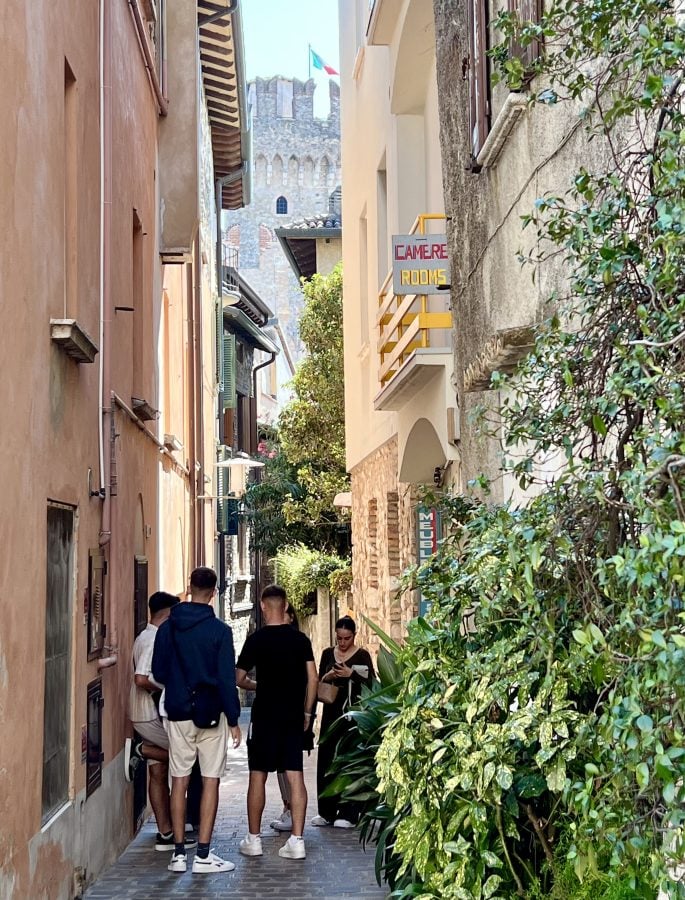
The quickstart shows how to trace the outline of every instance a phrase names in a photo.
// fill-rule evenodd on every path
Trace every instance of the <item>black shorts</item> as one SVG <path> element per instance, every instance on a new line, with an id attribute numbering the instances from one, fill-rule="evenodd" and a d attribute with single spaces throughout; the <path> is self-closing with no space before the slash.
<path id="1" fill-rule="evenodd" d="M 278 725 L 270 723 L 256 723 L 252 722 L 248 731 L 247 748 L 249 770 L 266 772 L 303 771 L 303 751 L 304 733 L 302 725 Z"/>

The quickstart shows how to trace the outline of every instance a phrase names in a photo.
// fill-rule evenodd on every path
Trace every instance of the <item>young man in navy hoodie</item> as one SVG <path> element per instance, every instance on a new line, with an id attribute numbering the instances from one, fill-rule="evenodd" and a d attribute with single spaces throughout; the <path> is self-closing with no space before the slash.
<path id="1" fill-rule="evenodd" d="M 219 782 L 225 767 L 229 729 L 236 749 L 240 744 L 241 734 L 238 724 L 240 709 L 235 680 L 235 658 L 231 628 L 217 618 L 211 605 L 216 589 L 217 574 L 209 567 L 199 567 L 192 572 L 190 580 L 191 602 L 177 604 L 157 633 L 152 662 L 152 673 L 155 680 L 165 686 L 165 702 L 169 731 L 169 769 L 172 777 L 171 810 L 175 847 L 168 869 L 173 872 L 185 872 L 187 867 L 184 839 L 186 792 L 194 761 L 199 759 L 203 783 L 197 853 L 192 868 L 193 873 L 214 873 L 232 871 L 235 865 L 210 852 L 210 843 L 218 806 Z M 197 716 L 198 698 L 200 694 L 214 704 L 216 723 L 208 727 L 198 727 L 192 719 Z"/>

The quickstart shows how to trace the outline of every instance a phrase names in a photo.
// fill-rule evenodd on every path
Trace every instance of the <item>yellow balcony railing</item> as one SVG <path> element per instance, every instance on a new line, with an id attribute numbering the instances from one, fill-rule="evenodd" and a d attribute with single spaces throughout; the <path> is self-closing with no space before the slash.
<path id="1" fill-rule="evenodd" d="M 382 388 L 390 381 L 416 349 L 431 347 L 431 332 L 452 329 L 452 318 L 450 312 L 430 310 L 430 298 L 440 296 L 415 294 L 395 295 L 392 289 L 392 269 L 380 287 L 377 323 L 379 329 L 378 350 L 380 359 L 379 378 Z M 436 220 L 446 220 L 443 214 L 421 214 L 416 219 L 409 233 L 426 234 L 426 222 Z"/>

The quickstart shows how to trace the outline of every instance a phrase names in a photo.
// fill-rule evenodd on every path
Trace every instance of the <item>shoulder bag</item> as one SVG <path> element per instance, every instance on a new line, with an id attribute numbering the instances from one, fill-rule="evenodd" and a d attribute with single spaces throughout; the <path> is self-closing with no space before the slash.
<path id="1" fill-rule="evenodd" d="M 219 692 L 216 686 L 207 684 L 199 684 L 195 688 L 191 687 L 183 661 L 176 642 L 174 626 L 170 623 L 170 632 L 175 654 L 185 682 L 189 698 L 191 710 L 191 719 L 197 728 L 214 728 L 218 726 L 222 710 Z"/>

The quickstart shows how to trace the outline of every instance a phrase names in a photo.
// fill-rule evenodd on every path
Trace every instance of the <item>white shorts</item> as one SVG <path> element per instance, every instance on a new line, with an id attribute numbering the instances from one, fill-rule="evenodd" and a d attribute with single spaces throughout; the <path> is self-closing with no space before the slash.
<path id="1" fill-rule="evenodd" d="M 166 750 L 169 750 L 169 740 L 167 732 L 160 718 L 143 722 L 132 722 L 134 729 L 145 742 Z M 148 765 L 158 764 L 158 760 L 147 759 Z"/>
<path id="2" fill-rule="evenodd" d="M 172 777 L 184 777 L 190 775 L 195 759 L 199 759 L 201 773 L 203 777 L 220 778 L 225 772 L 228 735 L 228 728 L 226 716 L 222 712 L 217 728 L 199 728 L 190 720 L 168 722 L 169 748 L 169 770 Z"/>

